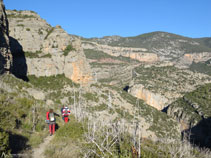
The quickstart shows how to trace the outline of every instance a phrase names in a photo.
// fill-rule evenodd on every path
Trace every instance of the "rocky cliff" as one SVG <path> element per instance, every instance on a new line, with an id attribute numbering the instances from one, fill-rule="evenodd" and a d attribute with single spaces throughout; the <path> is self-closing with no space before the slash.
<path id="1" fill-rule="evenodd" d="M 211 147 L 210 138 L 211 140 L 211 133 L 210 135 L 211 129 L 211 112 L 210 108 L 211 100 L 211 84 L 207 84 L 203 86 L 202 86 L 191 92 L 186 94 L 181 98 L 180 98 L 168 106 L 167 110 L 167 114 L 171 116 L 178 121 L 181 125 L 181 129 L 184 133 L 189 135 L 191 141 L 195 144 L 202 146 Z"/>
<path id="2" fill-rule="evenodd" d="M 211 53 L 209 52 L 202 52 L 200 53 L 196 53 L 188 54 L 184 54 L 184 57 L 182 58 L 184 58 L 192 63 L 193 61 L 197 63 L 197 62 L 201 62 L 206 61 L 210 59 L 211 59 Z"/>
<path id="3" fill-rule="evenodd" d="M 106 45 L 114 47 L 128 47 L 138 49 L 138 48 L 145 49 L 149 52 L 151 52 L 157 55 L 158 56 L 160 61 L 174 61 L 175 65 L 180 66 L 187 65 L 187 61 L 185 60 L 181 60 L 178 65 L 178 59 L 182 58 L 183 59 L 184 54 L 191 54 L 195 53 L 195 54 L 199 53 L 201 58 L 206 58 L 207 54 L 204 54 L 204 52 L 207 52 L 210 57 L 211 51 L 210 42 L 210 38 L 201 38 L 197 39 L 185 37 L 178 35 L 170 33 L 164 32 L 150 32 L 152 33 L 148 33 L 132 37 L 109 36 L 108 36 L 101 38 L 97 38 L 83 39 L 86 41 L 91 42 L 95 42 L 101 45 Z M 189 62 L 188 67 L 190 64 Z M 197 59 L 200 60 L 200 58 Z M 204 57 L 202 56 L 205 55 Z"/>
<path id="4" fill-rule="evenodd" d="M 5 7 L 2 0 L 0 2 L 0 74 L 5 72 L 6 71 L 11 71 L 12 57 L 12 55 L 10 49 L 10 45 L 8 23 L 7 16 L 5 11 Z"/>
<path id="5" fill-rule="evenodd" d="M 92 80 L 92 73 L 89 65 L 85 57 L 82 49 L 77 49 L 79 50 L 73 50 L 68 53 L 69 54 L 65 56 L 61 54 L 55 54 L 50 57 L 36 58 L 27 58 L 28 71 L 28 75 L 34 75 L 38 77 L 41 76 L 50 76 L 54 75 L 63 74 L 68 78 L 72 80 L 77 83 L 86 84 L 91 82 Z"/>
<path id="6" fill-rule="evenodd" d="M 81 47 L 81 43 L 79 38 L 73 38 L 69 35 L 58 25 L 54 27 L 51 26 L 36 13 L 32 11 L 16 11 L 8 10 L 7 12 L 10 25 L 9 26 L 10 36 L 20 45 L 19 50 L 16 45 L 14 52 L 21 52 L 26 55 L 19 57 L 16 63 L 19 65 L 25 61 L 26 69 L 25 71 L 27 75 L 44 76 L 48 76 L 62 74 L 76 82 L 86 84 L 92 81 L 92 73 L 88 63 L 84 55 L 83 49 Z"/>
<path id="7" fill-rule="evenodd" d="M 112 56 L 117 56 L 115 57 L 121 56 L 128 57 L 132 59 L 137 60 L 141 62 L 143 62 L 150 63 L 159 61 L 159 57 L 154 53 L 150 53 L 147 49 L 143 48 L 138 48 L 124 47 L 120 47 L 114 46 L 116 47 L 105 45 L 99 44 L 95 42 L 90 42 L 84 41 L 82 45 L 83 48 L 86 49 L 92 49 L 98 51 L 102 51 Z"/>
<path id="8" fill-rule="evenodd" d="M 136 83 L 136 85 L 130 88 L 130 91 L 132 95 L 138 98 L 143 100 L 149 105 L 150 105 L 155 108 L 159 110 L 163 110 L 168 103 L 169 100 L 163 96 L 158 93 L 154 93 L 146 89 L 145 89 L 143 85 L 137 85 Z"/>
<path id="9" fill-rule="evenodd" d="M 133 77 L 129 85 L 130 88 L 129 91 L 131 94 L 139 98 L 144 100 L 150 105 L 158 109 L 159 110 L 161 110 L 167 106 L 178 98 L 183 96 L 186 93 L 192 91 L 197 87 L 206 83 L 210 83 L 211 81 L 211 77 L 208 75 L 198 73 L 194 73 L 188 70 L 183 69 L 179 69 L 173 66 L 163 66 L 159 65 L 154 65 L 138 66 L 133 70 L 135 75 Z"/>

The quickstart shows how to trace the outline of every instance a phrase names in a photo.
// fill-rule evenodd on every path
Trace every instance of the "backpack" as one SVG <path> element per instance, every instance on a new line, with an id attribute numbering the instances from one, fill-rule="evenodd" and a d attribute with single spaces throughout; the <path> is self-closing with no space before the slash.
<path id="1" fill-rule="evenodd" d="M 64 114 L 68 114 L 68 111 L 66 107 L 65 110 Z"/>
<path id="2" fill-rule="evenodd" d="M 63 109 L 64 109 L 62 106 L 61 111 L 61 115 L 63 113 Z"/>
<path id="3" fill-rule="evenodd" d="M 55 118 L 54 113 L 49 113 L 49 118 L 50 122 L 54 122 L 55 120 Z"/>

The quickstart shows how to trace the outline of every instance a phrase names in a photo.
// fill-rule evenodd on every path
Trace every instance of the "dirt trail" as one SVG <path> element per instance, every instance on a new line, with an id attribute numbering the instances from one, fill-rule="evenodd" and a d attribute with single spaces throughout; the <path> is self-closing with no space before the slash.
<path id="1" fill-rule="evenodd" d="M 52 136 L 47 136 L 44 140 L 44 142 L 40 144 L 38 148 L 33 149 L 32 158 L 45 158 L 44 153 L 44 152 L 46 148 L 50 142 L 54 137 L 54 135 Z"/>

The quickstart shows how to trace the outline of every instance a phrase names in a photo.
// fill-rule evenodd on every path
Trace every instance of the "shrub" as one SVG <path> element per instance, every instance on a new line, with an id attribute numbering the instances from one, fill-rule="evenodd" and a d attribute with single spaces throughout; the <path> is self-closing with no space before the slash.
<path id="1" fill-rule="evenodd" d="M 17 24 L 17 26 L 21 27 L 25 27 L 24 26 L 23 24 Z"/>
<path id="2" fill-rule="evenodd" d="M 52 56 L 52 55 L 48 53 L 49 54 L 46 54 L 40 57 L 43 58 L 51 58 Z"/>
<path id="3" fill-rule="evenodd" d="M 71 47 L 73 46 L 69 44 L 65 49 L 63 52 L 64 52 L 64 56 L 67 56 L 69 52 L 75 50 L 75 48 Z"/>
<path id="4" fill-rule="evenodd" d="M 9 146 L 9 134 L 4 131 L 2 131 L 4 130 L 0 128 L 0 156 L 4 155 L 2 154 L 8 155 L 10 153 Z"/>
<path id="5" fill-rule="evenodd" d="M 39 58 L 39 54 L 43 53 L 41 51 L 37 51 L 35 52 L 24 52 L 25 57 L 32 58 Z"/>
<path id="6" fill-rule="evenodd" d="M 54 30 L 53 26 L 48 32 L 47 30 L 47 34 L 44 39 L 45 40 L 46 40 L 50 34 L 54 31 Z"/>

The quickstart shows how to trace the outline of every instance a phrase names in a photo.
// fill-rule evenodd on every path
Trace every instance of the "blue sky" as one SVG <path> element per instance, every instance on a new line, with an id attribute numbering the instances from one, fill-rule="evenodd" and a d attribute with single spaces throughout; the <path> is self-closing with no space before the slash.
<path id="1" fill-rule="evenodd" d="M 211 0 L 4 0 L 4 2 L 6 9 L 27 10 L 32 10 L 36 12 L 50 24 L 53 26 L 57 25 L 61 25 L 69 34 L 73 34 L 85 37 L 99 37 L 111 35 L 119 35 L 124 37 L 129 36 L 134 36 L 145 33 L 156 31 L 163 31 L 177 34 L 189 37 L 211 37 Z"/>

